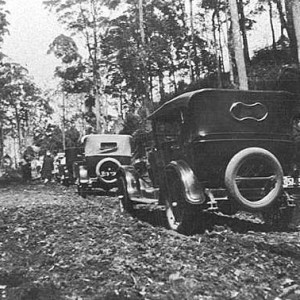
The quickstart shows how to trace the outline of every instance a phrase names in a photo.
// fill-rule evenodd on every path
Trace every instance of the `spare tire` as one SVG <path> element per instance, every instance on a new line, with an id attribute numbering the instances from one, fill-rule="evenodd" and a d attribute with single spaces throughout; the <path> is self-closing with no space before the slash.
<path id="1" fill-rule="evenodd" d="M 226 169 L 225 176 L 225 184 L 230 196 L 243 208 L 250 211 L 261 211 L 274 204 L 278 198 L 282 194 L 283 178 L 283 171 L 280 163 L 276 157 L 272 153 L 265 149 L 261 148 L 251 147 L 240 151 L 231 159 Z"/>
<path id="2" fill-rule="evenodd" d="M 105 158 L 101 160 L 100 160 L 96 166 L 96 173 L 100 181 L 106 184 L 109 184 L 116 183 L 118 178 L 118 173 L 121 165 L 119 161 L 113 158 Z"/>

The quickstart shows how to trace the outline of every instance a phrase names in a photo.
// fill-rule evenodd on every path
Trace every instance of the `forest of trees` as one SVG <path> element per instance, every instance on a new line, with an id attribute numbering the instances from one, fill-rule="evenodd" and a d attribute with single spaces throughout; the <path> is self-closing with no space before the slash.
<path id="1" fill-rule="evenodd" d="M 75 145 L 79 135 L 89 132 L 116 132 L 123 128 L 122 132 L 131 133 L 142 126 L 147 115 L 162 103 L 185 91 L 208 87 L 246 89 L 287 89 L 298 92 L 297 85 L 300 56 L 300 3 L 296 0 L 43 0 L 44 7 L 55 15 L 67 34 L 60 34 L 53 41 L 49 41 L 48 53 L 58 58 L 60 62 L 55 71 L 59 84 L 56 91 L 51 94 L 41 90 L 31 81 L 26 69 L 15 63 L 7 62 L 4 52 L 1 56 L 0 77 L 1 90 L 0 105 L 0 156 L 3 156 L 3 140 L 8 136 L 15 138 L 21 153 L 28 145 L 29 136 L 37 146 L 57 150 Z M 50 122 L 54 111 L 50 105 L 49 98 L 56 93 L 63 95 L 66 106 L 72 107 L 72 114 L 64 116 L 63 127 Z M 0 39 L 2 44 L 9 29 L 5 7 L 5 1 L 0 1 Z M 269 44 L 257 42 L 255 53 L 249 37 L 256 29 L 256 35 L 259 28 L 270 37 Z M 109 105 L 116 106 L 118 118 L 111 116 L 108 112 Z M 85 52 L 81 53 L 79 49 L 84 48 Z"/>

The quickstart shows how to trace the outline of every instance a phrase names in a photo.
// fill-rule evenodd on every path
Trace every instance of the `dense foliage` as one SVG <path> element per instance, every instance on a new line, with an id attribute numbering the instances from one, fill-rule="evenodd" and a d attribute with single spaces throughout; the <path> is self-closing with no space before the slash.
<path id="1" fill-rule="evenodd" d="M 146 114 L 157 106 L 157 101 L 163 102 L 184 90 L 202 87 L 236 87 L 239 81 L 237 53 L 233 46 L 235 38 L 232 29 L 232 18 L 228 1 L 188 1 L 163 1 L 159 0 L 143 1 L 124 0 L 112 1 L 76 0 L 69 1 L 61 0 L 48 0 L 43 2 L 46 7 L 56 13 L 59 21 L 76 36 L 83 36 L 88 54 L 87 59 L 75 59 L 71 65 L 72 49 L 76 48 L 72 39 L 71 46 L 65 52 L 69 58 L 68 63 L 62 58 L 65 68 L 58 67 L 57 74 L 62 79 L 64 90 L 71 93 L 83 92 L 90 112 L 94 111 L 96 122 L 105 124 L 107 117 L 103 103 L 104 97 L 120 98 L 122 112 Z M 240 28 L 248 77 L 249 87 L 254 89 L 264 87 L 264 76 L 275 81 L 274 74 L 268 74 L 269 66 L 277 65 L 280 70 L 283 63 L 270 53 L 272 62 L 261 69 L 261 60 L 255 67 L 255 61 L 250 57 L 249 44 L 249 32 L 254 29 L 263 14 L 268 17 L 264 22 L 270 24 L 270 36 L 272 36 L 272 51 L 281 51 L 282 41 L 286 41 L 290 59 L 288 63 L 297 61 L 293 47 L 296 48 L 294 22 L 290 17 L 291 6 L 285 1 L 276 0 L 268 1 L 260 0 L 254 1 L 238 0 L 237 5 Z M 275 23 L 281 23 L 281 35 L 276 38 L 274 28 Z"/>
<path id="2" fill-rule="evenodd" d="M 113 0 L 44 0 L 45 7 L 55 14 L 58 20 L 70 34 L 60 34 L 53 41 L 49 41 L 49 54 L 54 54 L 61 62 L 54 72 L 60 80 L 57 90 L 64 95 L 73 108 L 72 113 L 63 123 L 66 128 L 59 128 L 63 133 L 73 127 L 83 134 L 92 127 L 91 131 L 104 132 L 118 132 L 123 122 L 125 132 L 132 121 L 132 115 L 138 114 L 136 128 L 146 127 L 144 118 L 161 103 L 185 91 L 207 87 L 228 88 L 237 88 L 244 79 L 240 71 L 245 70 L 247 84 L 250 89 L 276 89 L 284 87 L 278 83 L 278 73 L 286 77 L 285 65 L 298 67 L 298 25 L 299 16 L 292 13 L 297 7 L 297 1 L 277 0 L 198 1 L 168 0 Z M 3 131 L 1 135 L 16 137 L 21 150 L 34 131 L 39 133 L 34 138 L 38 143 L 49 144 L 47 129 L 51 122 L 51 109 L 48 98 L 35 86 L 22 66 L 4 60 L 2 54 L 1 60 L 0 83 L 2 87 L 0 113 Z M 267 47 L 263 43 L 255 45 L 257 49 L 253 55 L 250 36 L 263 26 L 270 37 Z M 0 1 L 0 43 L 10 27 L 6 18 L 5 2 Z M 236 46 L 238 37 L 234 34 L 233 23 L 238 24 L 243 51 L 237 51 Z M 232 12 L 232 2 L 237 4 L 237 21 Z M 294 81 L 287 88 L 297 92 Z M 56 148 L 61 146 L 61 142 L 50 146 Z M 86 49 L 86 54 L 80 53 L 82 48 Z M 2 150 L 3 138 L 0 139 Z M 117 126 L 109 126 L 114 122 Z"/>
<path id="3" fill-rule="evenodd" d="M 2 121 L 2 130 L 5 135 L 17 138 L 19 149 L 23 152 L 27 144 L 27 139 L 33 136 L 36 131 L 46 125 L 48 116 L 53 112 L 47 100 L 43 97 L 41 92 L 29 77 L 26 69 L 16 63 L 3 62 L 0 71 L 0 83 L 1 87 L 0 91 L 1 97 L 1 106 L 3 110 Z"/>

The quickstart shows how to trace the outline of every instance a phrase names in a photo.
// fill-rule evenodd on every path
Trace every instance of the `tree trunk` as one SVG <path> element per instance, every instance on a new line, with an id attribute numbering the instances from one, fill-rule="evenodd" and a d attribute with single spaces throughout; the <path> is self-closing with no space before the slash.
<path id="1" fill-rule="evenodd" d="M 240 28 L 242 35 L 243 43 L 243 47 L 245 63 L 249 65 L 250 63 L 250 59 L 248 42 L 246 29 L 245 24 L 245 18 L 243 6 L 243 1 L 241 0 L 239 0 L 237 4 L 238 6 L 238 12 L 240 16 L 239 23 Z"/>
<path id="2" fill-rule="evenodd" d="M 143 4 L 143 0 L 139 0 L 139 26 L 141 38 L 141 44 L 142 42 L 141 49 L 141 53 L 142 63 L 144 71 L 145 76 L 144 77 L 145 95 L 144 104 L 143 102 L 144 108 L 148 109 L 147 110 L 147 113 L 153 109 L 153 105 L 151 101 L 150 100 L 150 94 L 149 79 L 149 75 L 147 61 L 147 55 L 145 50 L 146 46 L 145 32 L 144 29 L 144 21 Z"/>
<path id="3" fill-rule="evenodd" d="M 3 130 L 3 126 L 1 122 L 0 123 L 0 158 L 4 157 L 3 156 L 4 144 L 3 138 L 4 138 Z"/>
<path id="4" fill-rule="evenodd" d="M 244 56 L 243 47 L 240 32 L 239 20 L 238 9 L 236 0 L 229 0 L 229 1 L 231 16 L 233 35 L 234 47 L 235 51 L 235 55 L 237 66 L 238 75 L 239 83 L 239 88 L 241 89 L 248 90 L 248 83 L 246 70 L 246 66 Z"/>
<path id="5" fill-rule="evenodd" d="M 220 54 L 219 59 L 221 73 L 222 75 L 225 71 L 224 64 L 224 56 L 222 44 L 222 38 L 221 40 L 222 32 L 222 27 L 221 29 L 222 23 L 220 18 L 220 14 L 218 9 L 217 13 L 218 29 L 218 41 Z M 223 82 L 222 85 L 223 87 Z"/>
<path id="6" fill-rule="evenodd" d="M 149 75 L 149 94 L 150 92 L 149 97 L 150 103 L 153 103 L 154 100 L 152 99 L 154 98 L 153 93 L 153 87 L 154 89 L 153 80 L 153 76 L 151 75 Z"/>
<path id="7" fill-rule="evenodd" d="M 145 37 L 144 26 L 143 22 L 144 24 L 143 15 L 143 0 L 139 0 L 139 24 L 141 39 L 143 47 L 145 44 Z"/>
<path id="8" fill-rule="evenodd" d="M 279 14 L 281 25 L 281 33 L 283 36 L 283 31 L 285 28 L 289 37 L 289 35 L 287 27 L 287 22 L 285 18 L 285 16 L 283 12 L 283 9 L 281 1 L 283 0 L 274 0 L 276 1 L 277 9 Z"/>
<path id="9" fill-rule="evenodd" d="M 14 105 L 16 122 L 17 135 L 19 151 L 20 155 L 21 155 L 23 149 L 22 140 L 21 124 L 20 120 L 19 113 L 18 109 L 16 105 Z"/>
<path id="10" fill-rule="evenodd" d="M 300 59 L 300 4 L 299 0 L 293 0 L 293 10 L 292 8 L 293 14 L 293 22 L 295 30 L 296 41 L 297 51 L 297 57 L 298 67 L 300 67 L 299 65 Z"/>
<path id="11" fill-rule="evenodd" d="M 93 73 L 93 86 L 95 102 L 96 127 L 97 134 L 98 133 L 103 133 L 104 131 L 104 125 L 102 110 L 102 106 L 100 98 L 100 85 L 98 67 L 98 47 L 99 47 L 98 43 L 97 26 L 96 21 L 97 11 L 95 3 L 95 0 L 90 0 L 91 10 L 93 18 L 93 53 L 92 57 Z"/>
<path id="12" fill-rule="evenodd" d="M 62 93 L 62 127 L 61 125 L 62 129 L 62 140 L 63 148 L 64 152 L 66 149 L 66 145 L 65 128 L 65 118 L 66 120 L 65 111 L 66 107 L 65 106 L 65 95 L 63 90 Z"/>
<path id="13" fill-rule="evenodd" d="M 170 75 L 171 81 L 173 85 L 174 89 L 174 92 L 177 93 L 177 83 L 176 76 L 175 71 L 176 73 L 176 69 L 173 58 L 171 57 L 170 56 L 171 64 L 171 68 Z"/>
<path id="14" fill-rule="evenodd" d="M 273 20 L 272 1 L 270 0 L 268 0 L 269 8 L 269 12 L 270 24 L 272 36 L 272 46 L 273 50 L 276 50 L 276 44 L 275 33 L 274 29 Z"/>
<path id="15" fill-rule="evenodd" d="M 220 65 L 219 56 L 219 51 L 220 45 L 218 45 L 218 43 L 216 35 L 216 30 L 215 17 L 217 14 L 217 12 L 218 8 L 216 8 L 212 16 L 213 34 L 214 41 L 215 53 L 215 59 L 217 67 L 217 72 L 218 84 L 218 88 L 222 88 L 223 84 L 222 83 L 222 78 Z"/>
<path id="16" fill-rule="evenodd" d="M 199 79 L 200 75 L 199 61 L 198 57 L 196 44 L 195 41 L 195 35 L 194 24 L 193 7 L 193 0 L 189 0 L 190 4 L 190 24 L 191 34 L 191 38 L 193 53 L 193 59 L 195 66 L 195 70 L 196 78 Z"/>
<path id="17" fill-rule="evenodd" d="M 189 75 L 190 79 L 190 83 L 194 82 L 194 73 L 192 61 L 192 53 L 193 49 L 192 46 L 192 42 L 188 37 L 188 55 L 187 60 L 188 58 Z M 192 1 L 186 2 L 188 1 L 183 1 L 184 5 L 184 13 L 185 19 L 183 19 L 184 24 L 184 28 L 186 26 L 188 27 L 189 25 L 187 24 L 189 20 L 188 20 L 192 12 L 191 11 L 192 7 L 188 12 L 188 3 L 191 7 L 192 2 L 191 4 Z"/>
<path id="18" fill-rule="evenodd" d="M 290 48 L 292 57 L 295 62 L 297 62 L 298 61 L 297 56 L 298 58 L 297 48 L 297 44 L 293 16 L 293 7 L 294 1 L 292 0 L 285 0 L 285 4 L 287 20 L 287 29 L 289 37 L 290 43 Z M 296 18 L 299 16 L 295 15 L 295 19 Z"/>
<path id="19" fill-rule="evenodd" d="M 161 100 L 163 100 L 165 96 L 164 81 L 163 83 L 164 78 L 163 71 L 162 73 L 159 69 L 158 73 L 159 71 L 159 89 Z"/>
<path id="20" fill-rule="evenodd" d="M 228 9 L 226 8 L 225 14 L 226 18 L 226 22 L 227 36 L 227 45 L 228 49 L 229 63 L 229 75 L 230 83 L 233 87 L 235 85 L 234 80 L 233 64 L 232 51 L 232 44 L 231 33 L 230 35 L 231 30 L 229 25 L 228 16 Z"/>

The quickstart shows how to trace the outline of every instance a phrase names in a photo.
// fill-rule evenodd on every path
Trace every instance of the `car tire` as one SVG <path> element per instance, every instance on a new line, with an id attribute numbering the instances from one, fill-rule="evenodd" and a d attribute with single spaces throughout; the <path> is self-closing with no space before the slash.
<path id="1" fill-rule="evenodd" d="M 119 169 L 121 165 L 119 161 L 118 160 L 114 158 L 109 157 L 103 159 L 98 162 L 95 168 L 95 171 L 97 176 L 102 183 L 107 185 L 111 185 L 117 182 L 118 178 L 117 179 L 117 175 L 110 179 L 105 179 L 105 178 L 101 176 L 101 168 L 106 164 L 110 164 L 113 166 L 114 166 L 116 174 L 118 174 Z"/>
<path id="2" fill-rule="evenodd" d="M 118 191 L 119 199 L 120 211 L 123 212 L 125 211 L 131 213 L 133 210 L 133 204 L 128 194 L 126 180 L 124 176 L 120 176 L 118 179 Z"/>
<path id="3" fill-rule="evenodd" d="M 177 173 L 174 169 L 167 169 L 166 176 L 166 188 L 165 203 L 167 227 L 172 230 L 180 233 L 189 235 L 193 232 L 194 228 L 195 219 L 199 217 L 197 210 L 198 207 L 188 203 L 185 199 L 184 190 L 183 185 L 180 178 Z"/>
<path id="4" fill-rule="evenodd" d="M 63 180 L 63 183 L 62 183 L 65 187 L 69 187 L 70 185 L 70 184 L 69 180 Z"/>
<path id="5" fill-rule="evenodd" d="M 78 194 L 78 195 L 82 197 L 82 198 L 86 198 L 87 196 L 87 187 L 84 185 L 79 185 L 77 186 Z"/>
<path id="6" fill-rule="evenodd" d="M 242 150 L 235 155 L 230 161 L 226 169 L 225 176 L 225 184 L 230 195 L 238 204 L 238 205 L 247 210 L 252 211 L 261 211 L 273 205 L 282 194 L 283 178 L 283 171 L 280 163 L 276 157 L 272 153 L 265 149 L 254 147 L 250 147 Z M 265 164 L 265 169 L 271 170 L 272 175 L 270 177 L 273 181 L 272 185 L 273 187 L 269 192 L 260 199 L 256 201 L 250 200 L 245 197 L 241 192 L 238 186 L 237 182 L 237 178 L 241 179 L 243 176 L 239 177 L 238 174 L 243 165 L 248 161 L 253 160 L 259 160 Z M 251 178 L 255 179 L 255 176 Z"/>

